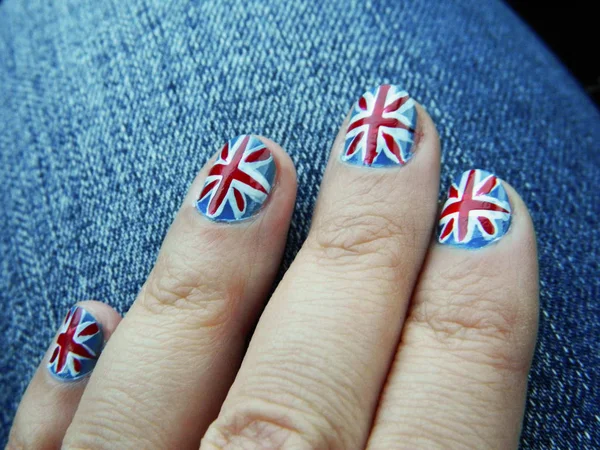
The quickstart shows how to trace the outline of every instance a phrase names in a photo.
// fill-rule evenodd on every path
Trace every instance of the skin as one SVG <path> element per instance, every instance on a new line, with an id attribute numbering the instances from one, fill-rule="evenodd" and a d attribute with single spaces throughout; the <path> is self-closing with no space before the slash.
<path id="1" fill-rule="evenodd" d="M 46 371 L 47 354 L 24 396 L 13 425 L 8 448 L 90 448 L 313 449 L 516 448 L 523 414 L 527 379 L 537 332 L 538 296 L 537 259 L 533 227 L 526 208 L 517 193 L 505 183 L 513 209 L 512 225 L 501 240 L 476 251 L 439 245 L 432 237 L 438 210 L 440 147 L 435 125 L 420 106 L 414 158 L 403 168 L 369 169 L 343 164 L 339 158 L 347 125 L 343 125 L 331 153 L 308 238 L 263 311 L 283 251 L 297 188 L 293 162 L 278 145 L 261 137 L 273 154 L 279 171 L 271 194 L 260 213 L 250 220 L 231 225 L 210 222 L 193 207 L 211 163 L 197 176 L 162 246 L 156 265 L 128 314 L 120 323 L 117 313 L 102 303 L 87 304 L 110 338 L 90 378 L 73 384 L 57 382 Z"/>

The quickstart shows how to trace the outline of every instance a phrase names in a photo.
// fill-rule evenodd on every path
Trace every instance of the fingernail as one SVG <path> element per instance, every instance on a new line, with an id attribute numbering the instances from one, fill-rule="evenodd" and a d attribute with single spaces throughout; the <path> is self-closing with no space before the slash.
<path id="1" fill-rule="evenodd" d="M 261 140 L 254 136 L 246 135 L 241 135 L 229 141 L 222 148 L 216 161 L 210 170 L 196 204 L 198 211 L 211 220 L 218 222 L 234 222 L 246 219 L 256 214 L 266 200 L 272 188 L 276 170 L 276 166 L 272 153 Z"/>
<path id="2" fill-rule="evenodd" d="M 75 381 L 88 375 L 94 368 L 102 350 L 103 342 L 103 334 L 101 326 L 91 314 L 81 307 L 75 306 L 70 309 L 61 326 L 55 341 L 52 345 L 51 355 L 47 366 L 51 375 L 63 381 Z"/>
<path id="3" fill-rule="evenodd" d="M 407 92 L 395 85 L 382 85 L 365 93 L 354 105 L 346 133 L 344 149 L 341 156 L 342 161 L 353 165 L 371 167 L 392 167 L 405 165 L 412 158 L 415 131 L 417 126 L 417 113 L 414 101 Z"/>
<path id="4" fill-rule="evenodd" d="M 460 177 L 455 179 L 449 189 L 448 196 L 440 215 L 439 226 L 439 243 L 472 249 L 482 248 L 504 236 L 510 227 L 511 219 L 511 208 L 506 191 L 501 181 L 494 174 L 482 170 L 475 169 L 464 172 Z"/>

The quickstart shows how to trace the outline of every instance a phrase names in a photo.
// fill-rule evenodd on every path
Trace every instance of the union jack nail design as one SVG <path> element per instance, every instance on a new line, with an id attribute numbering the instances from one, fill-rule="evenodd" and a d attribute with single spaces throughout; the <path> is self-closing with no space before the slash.
<path id="1" fill-rule="evenodd" d="M 414 101 L 407 92 L 394 85 L 382 85 L 365 93 L 357 102 L 353 108 L 346 134 L 344 149 L 341 156 L 341 160 L 354 165 L 372 167 L 383 167 L 404 166 L 412 156 L 414 134 L 417 126 L 417 113 Z"/>
<path id="2" fill-rule="evenodd" d="M 447 199 L 440 215 L 439 226 L 439 243 L 460 247 L 474 249 L 483 247 L 499 239 L 506 234 L 510 226 L 511 220 L 511 208 L 507 194 L 500 180 L 494 174 L 481 170 L 476 169 L 466 171 L 450 185 Z"/>
<path id="3" fill-rule="evenodd" d="M 89 374 L 95 366 L 103 346 L 103 334 L 101 326 L 91 314 L 79 306 L 75 306 L 70 309 L 61 326 L 56 340 L 53 344 L 51 355 L 47 366 L 51 375 L 63 381 L 74 381 L 82 378 Z"/>
<path id="4" fill-rule="evenodd" d="M 209 219 L 219 222 L 233 222 L 249 218 L 258 211 L 270 193 L 276 172 L 276 165 L 272 154 L 262 141 L 253 136 L 243 135 L 231 140 L 222 148 L 217 159 L 209 172 L 196 204 L 198 210 Z"/>

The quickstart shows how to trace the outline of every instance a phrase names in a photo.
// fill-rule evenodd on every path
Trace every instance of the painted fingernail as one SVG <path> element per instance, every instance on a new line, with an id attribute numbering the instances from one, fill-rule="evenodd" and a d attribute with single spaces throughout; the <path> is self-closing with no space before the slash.
<path id="1" fill-rule="evenodd" d="M 261 140 L 254 136 L 242 135 L 231 140 L 222 148 L 216 161 L 210 170 L 196 204 L 198 211 L 211 220 L 219 222 L 234 222 L 246 219 L 254 215 L 261 207 L 271 191 L 276 171 L 276 166 L 272 153 Z"/>
<path id="2" fill-rule="evenodd" d="M 101 326 L 91 314 L 81 307 L 75 306 L 70 309 L 61 326 L 55 341 L 52 346 L 51 355 L 47 366 L 51 375 L 63 381 L 74 381 L 82 378 L 89 374 L 95 366 L 103 346 L 103 334 Z"/>
<path id="3" fill-rule="evenodd" d="M 414 137 L 417 124 L 417 113 L 414 101 L 407 92 L 395 85 L 382 85 L 365 93 L 356 103 L 352 111 L 346 134 L 344 149 L 341 155 L 342 161 L 358 166 L 377 167 L 386 167 L 403 166 L 409 161 L 413 154 Z"/>
<path id="4" fill-rule="evenodd" d="M 480 248 L 500 239 L 508 231 L 511 221 L 511 208 L 507 194 L 501 181 L 493 174 L 484 170 L 473 169 L 465 172 L 453 182 L 449 189 L 448 196 L 440 215 L 439 226 L 439 243 L 472 249 Z"/>

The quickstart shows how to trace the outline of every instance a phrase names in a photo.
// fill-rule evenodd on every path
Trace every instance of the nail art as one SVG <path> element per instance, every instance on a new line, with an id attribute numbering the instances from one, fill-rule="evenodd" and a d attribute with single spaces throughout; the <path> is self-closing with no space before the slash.
<path id="1" fill-rule="evenodd" d="M 510 226 L 511 220 L 511 208 L 507 194 L 501 182 L 494 174 L 483 170 L 474 169 L 465 172 L 453 182 L 449 189 L 448 196 L 440 215 L 439 226 L 439 243 L 472 249 L 481 248 L 499 239 L 506 234 Z"/>
<path id="2" fill-rule="evenodd" d="M 382 85 L 365 93 L 356 103 L 352 112 L 346 133 L 344 149 L 341 155 L 341 160 L 353 165 L 372 167 L 387 167 L 404 166 L 412 156 L 413 152 L 414 135 L 417 125 L 417 113 L 414 101 L 407 92 L 394 85 Z"/>
<path id="3" fill-rule="evenodd" d="M 264 203 L 270 193 L 276 172 L 276 165 L 272 154 L 262 141 L 253 136 L 243 135 L 231 140 L 222 148 L 216 161 L 210 170 L 196 204 L 198 211 L 213 221 L 222 222 L 233 222 L 246 219 L 254 215 Z"/>
<path id="4" fill-rule="evenodd" d="M 81 307 L 74 306 L 68 312 L 59 330 L 56 340 L 53 344 L 51 355 L 47 366 L 51 375 L 63 381 L 74 381 L 82 378 L 89 374 L 95 366 L 103 347 L 103 334 L 101 326 L 91 314 Z"/>

